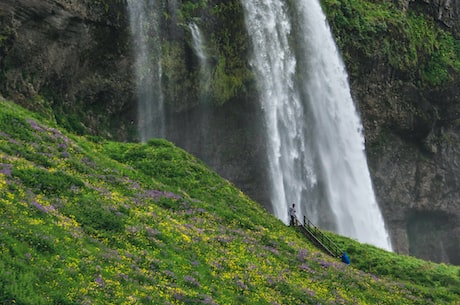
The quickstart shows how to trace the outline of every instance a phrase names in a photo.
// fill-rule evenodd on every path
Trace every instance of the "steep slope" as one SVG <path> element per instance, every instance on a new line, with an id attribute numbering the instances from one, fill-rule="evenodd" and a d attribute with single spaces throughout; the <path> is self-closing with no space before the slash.
<path id="1" fill-rule="evenodd" d="M 282 224 L 231 184 L 211 171 L 198 160 L 164 140 L 153 140 L 146 144 L 132 144 L 108 142 L 97 139 L 90 140 L 68 134 L 56 128 L 54 122 L 48 122 L 10 102 L 0 100 L 0 304 L 338 304 L 456 304 L 459 300 L 459 268 L 434 264 L 403 257 L 345 239 L 336 239 L 357 256 L 351 258 L 362 270 L 345 265 L 319 252 L 296 231 Z M 390 273 L 403 271 L 408 262 L 412 262 L 410 278 Z M 362 271 L 374 267 L 373 274 Z"/>
<path id="2" fill-rule="evenodd" d="M 323 6 L 347 66 L 353 94 L 362 114 L 370 169 L 376 192 L 395 251 L 435 261 L 460 264 L 460 187 L 459 96 L 460 78 L 459 1 L 423 0 L 405 1 L 345 0 L 322 0 Z M 138 139 L 132 47 L 125 0 L 2 0 L 0 4 L 0 88 L 1 94 L 28 108 L 55 118 L 60 124 L 80 133 L 91 133 L 118 140 Z M 164 93 L 168 110 L 167 127 L 169 140 L 198 156 L 221 175 L 230 180 L 252 198 L 269 208 L 267 165 L 260 107 L 247 57 L 249 44 L 243 22 L 240 0 L 157 1 L 164 10 L 160 22 L 163 33 Z M 204 94 L 212 105 L 202 105 L 199 97 L 203 94 L 199 78 L 199 59 L 194 52 L 189 23 L 194 23 L 202 29 L 207 45 L 213 78 L 212 94 Z"/>

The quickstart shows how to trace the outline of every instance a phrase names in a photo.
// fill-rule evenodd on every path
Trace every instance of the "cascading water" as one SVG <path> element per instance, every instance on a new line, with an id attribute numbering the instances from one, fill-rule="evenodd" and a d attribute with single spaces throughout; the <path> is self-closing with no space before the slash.
<path id="1" fill-rule="evenodd" d="M 190 23 L 188 26 L 191 32 L 192 36 L 192 40 L 193 44 L 192 44 L 195 54 L 198 58 L 200 62 L 199 76 L 201 97 L 200 95 L 201 102 L 205 102 L 206 96 L 210 89 L 211 79 L 211 71 L 206 52 L 205 47 L 205 42 L 202 34 L 198 26 L 194 23 Z"/>
<path id="2" fill-rule="evenodd" d="M 193 47 L 195 52 L 197 56 L 200 60 L 201 67 L 205 68 L 206 69 L 208 67 L 207 58 L 204 48 L 204 43 L 202 35 L 200 30 L 196 24 L 195 23 L 191 23 L 188 25 L 192 35 L 193 41 Z"/>
<path id="3" fill-rule="evenodd" d="M 141 141 L 145 141 L 153 137 L 164 137 L 165 122 L 164 121 L 164 104 L 161 86 L 161 48 L 159 28 L 157 21 L 161 12 L 156 0 L 151 0 L 140 1 L 136 0 L 128 0 L 128 8 L 135 55 L 136 88 L 138 113 L 138 128 L 140 135 Z"/>
<path id="4" fill-rule="evenodd" d="M 299 218 L 303 214 L 321 226 L 335 231 L 340 234 L 389 250 L 391 246 L 373 190 L 364 150 L 364 138 L 362 134 L 362 126 L 351 96 L 345 69 L 318 1 L 314 0 L 285 1 L 281 0 L 252 0 L 242 2 L 245 12 L 246 25 L 253 44 L 252 66 L 256 73 L 260 91 L 260 98 L 265 115 L 267 132 L 269 168 L 272 186 L 272 204 L 275 215 L 287 223 L 287 207 L 295 202 L 300 209 Z"/>

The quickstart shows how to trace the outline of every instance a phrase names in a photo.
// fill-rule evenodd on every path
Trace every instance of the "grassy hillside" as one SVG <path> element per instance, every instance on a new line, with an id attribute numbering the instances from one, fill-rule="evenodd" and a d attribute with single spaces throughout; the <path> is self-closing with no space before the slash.
<path id="1" fill-rule="evenodd" d="M 58 129 L 55 125 L 4 100 L 0 100 L 0 304 L 459 304 L 460 271 L 458 267 L 435 264 L 393 254 L 331 234 L 351 254 L 352 266 L 347 266 L 321 253 L 296 231 L 275 219 L 227 181 L 218 176 L 198 160 L 164 140 L 153 140 L 146 144 L 117 143 L 74 136 Z"/>

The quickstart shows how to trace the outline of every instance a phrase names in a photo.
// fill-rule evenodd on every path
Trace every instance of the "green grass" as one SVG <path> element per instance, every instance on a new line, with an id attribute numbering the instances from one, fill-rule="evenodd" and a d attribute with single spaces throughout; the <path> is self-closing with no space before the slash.
<path id="1" fill-rule="evenodd" d="M 230 183 L 220 177 L 191 155 L 164 140 L 153 140 L 145 144 L 111 142 L 72 135 L 58 129 L 54 123 L 41 118 L 3 99 L 0 103 L 0 304 L 459 304 L 459 267 L 431 263 L 405 256 L 400 256 L 329 233 L 351 255 L 352 265 L 347 266 L 317 250 L 298 232 L 282 224 Z"/>
<path id="2" fill-rule="evenodd" d="M 393 2 L 374 0 L 321 0 L 337 42 L 349 67 L 350 73 L 354 75 L 359 74 L 359 71 L 366 71 L 366 67 L 371 63 L 381 61 L 388 64 L 394 71 L 399 73 L 403 80 L 410 80 L 425 86 L 433 87 L 457 79 L 460 72 L 460 55 L 459 48 L 460 40 L 430 17 L 417 10 L 404 11 Z"/>

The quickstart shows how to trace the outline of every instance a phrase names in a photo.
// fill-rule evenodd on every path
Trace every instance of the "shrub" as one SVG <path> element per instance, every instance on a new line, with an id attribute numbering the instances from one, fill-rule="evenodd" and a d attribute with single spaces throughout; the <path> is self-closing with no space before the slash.
<path id="1" fill-rule="evenodd" d="M 14 168 L 11 172 L 13 176 L 19 178 L 26 187 L 30 188 L 36 192 L 40 192 L 49 195 L 63 193 L 67 192 L 72 186 L 77 186 L 81 187 L 84 186 L 83 182 L 77 178 L 69 175 L 61 171 L 50 172 L 42 169 L 30 168 L 24 169 L 20 169 Z"/>

